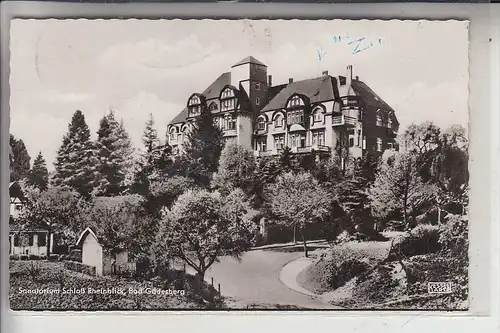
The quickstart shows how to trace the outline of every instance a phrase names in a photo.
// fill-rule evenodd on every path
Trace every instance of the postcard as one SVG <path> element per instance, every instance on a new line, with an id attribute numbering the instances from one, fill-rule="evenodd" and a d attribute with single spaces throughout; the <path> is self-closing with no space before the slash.
<path id="1" fill-rule="evenodd" d="M 11 24 L 10 57 L 10 146 L 9 297 L 11 310 L 82 311 L 259 310 L 468 310 L 469 150 L 469 46 L 467 21 L 351 20 L 160 20 L 14 19 Z"/>

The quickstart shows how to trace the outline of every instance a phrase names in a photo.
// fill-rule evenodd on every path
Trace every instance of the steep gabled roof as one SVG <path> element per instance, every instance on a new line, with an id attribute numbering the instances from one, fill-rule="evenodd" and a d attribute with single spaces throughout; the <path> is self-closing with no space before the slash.
<path id="1" fill-rule="evenodd" d="M 252 56 L 248 56 L 240 61 L 231 67 L 234 67 L 249 63 L 258 65 L 262 66 L 267 67 L 266 65 L 258 60 Z"/>
<path id="2" fill-rule="evenodd" d="M 97 242 L 98 240 L 98 239 L 96 235 L 92 230 L 91 228 L 87 227 L 80 235 L 77 241 L 76 246 L 80 247 L 81 246 L 83 242 L 89 234 L 93 236 L 96 240 Z"/>
<path id="3" fill-rule="evenodd" d="M 16 181 L 9 183 L 9 195 L 11 199 L 13 198 L 17 198 L 21 200 L 24 200 L 25 198 L 21 185 Z"/>
<path id="4" fill-rule="evenodd" d="M 205 96 L 207 101 L 213 99 L 218 98 L 221 90 L 225 86 L 231 84 L 231 76 L 230 72 L 226 72 L 221 75 L 201 94 Z M 188 116 L 188 111 L 186 106 L 176 117 L 169 122 L 169 125 L 174 124 L 181 123 L 186 121 Z"/>
<path id="5" fill-rule="evenodd" d="M 360 97 L 364 104 L 371 107 L 384 109 L 388 111 L 394 112 L 394 110 L 381 98 L 365 83 L 362 81 L 356 80 L 352 80 L 351 86 L 353 89 L 356 95 Z"/>
<path id="6" fill-rule="evenodd" d="M 268 103 L 262 110 L 263 112 L 280 109 L 284 108 L 289 97 L 294 94 L 300 94 L 309 97 L 311 103 L 315 103 L 332 100 L 336 99 L 333 79 L 331 76 L 326 75 L 319 77 L 290 83 L 284 86 Z"/>

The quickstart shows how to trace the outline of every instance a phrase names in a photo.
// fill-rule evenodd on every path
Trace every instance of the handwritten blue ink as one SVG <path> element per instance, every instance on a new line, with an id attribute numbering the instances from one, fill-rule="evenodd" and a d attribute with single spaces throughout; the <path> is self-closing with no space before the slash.
<path id="1" fill-rule="evenodd" d="M 353 40 L 350 38 L 348 33 L 346 33 L 345 36 L 337 35 L 333 36 L 332 39 L 334 43 L 339 43 L 346 42 L 350 47 L 351 45 L 351 50 L 352 54 L 357 54 L 363 51 L 373 47 L 377 45 L 382 45 L 383 39 L 379 37 L 375 39 L 370 40 L 366 37 L 361 37 Z M 324 55 L 320 56 L 318 50 L 318 57 L 321 61 Z"/>
<path id="2" fill-rule="evenodd" d="M 327 53 L 325 51 L 324 52 L 322 48 L 318 49 L 317 50 L 318 60 L 321 61 L 322 61 L 322 60 Z"/>

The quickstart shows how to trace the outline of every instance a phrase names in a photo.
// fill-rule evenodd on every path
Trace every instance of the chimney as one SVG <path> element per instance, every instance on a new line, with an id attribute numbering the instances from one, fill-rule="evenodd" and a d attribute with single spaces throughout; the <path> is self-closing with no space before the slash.
<path id="1" fill-rule="evenodd" d="M 348 65 L 347 67 L 346 80 L 346 85 L 349 86 L 351 85 L 352 77 L 352 65 Z"/>
<path id="2" fill-rule="evenodd" d="M 272 75 L 268 75 L 268 86 L 271 87 L 272 85 Z"/>
<path id="3" fill-rule="evenodd" d="M 329 75 L 328 70 L 326 70 L 322 72 L 322 75 L 325 76 Z"/>
<path id="4" fill-rule="evenodd" d="M 289 83 L 293 83 L 293 78 L 289 78 Z"/>
<path id="5" fill-rule="evenodd" d="M 356 76 L 355 79 L 357 81 L 359 81 L 359 76 Z"/>

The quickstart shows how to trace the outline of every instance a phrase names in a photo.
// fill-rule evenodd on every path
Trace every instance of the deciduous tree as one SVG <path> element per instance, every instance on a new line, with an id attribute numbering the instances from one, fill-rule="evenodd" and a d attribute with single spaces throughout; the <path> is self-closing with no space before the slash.
<path id="1" fill-rule="evenodd" d="M 27 226 L 41 228 L 47 230 L 48 234 L 47 247 L 47 257 L 50 257 L 51 239 L 50 235 L 55 234 L 68 243 L 74 244 L 79 230 L 81 230 L 82 222 L 82 213 L 85 208 L 85 204 L 80 198 L 78 193 L 67 188 L 55 187 L 48 188 L 45 192 L 33 187 L 25 187 L 26 202 L 20 216 L 20 220 Z"/>
<path id="2" fill-rule="evenodd" d="M 218 192 L 209 192 L 205 190 L 190 190 L 181 195 L 174 204 L 162 223 L 157 240 L 157 249 L 159 256 L 164 255 L 173 258 L 180 258 L 196 271 L 197 275 L 203 280 L 206 272 L 221 256 L 232 256 L 238 258 L 242 252 L 249 248 L 254 237 L 255 225 L 252 221 L 253 212 L 244 199 L 244 193 L 239 189 L 232 192 L 226 197 L 221 196 Z"/>
<path id="3" fill-rule="evenodd" d="M 429 202 L 435 199 L 436 193 L 436 188 L 432 185 L 423 183 L 418 172 L 418 168 L 415 154 L 409 153 L 402 153 L 397 155 L 392 164 L 383 164 L 377 176 L 375 181 L 370 189 L 369 196 L 373 210 L 380 217 L 384 217 L 394 210 L 399 210 L 402 214 L 405 225 L 409 226 L 409 221 L 408 216 L 410 211 L 414 211 L 419 206 L 425 202 Z"/>
<path id="4" fill-rule="evenodd" d="M 306 240 L 307 240 L 307 225 L 315 220 L 327 215 L 332 202 L 332 198 L 329 192 L 320 186 L 317 180 L 310 173 L 301 173 L 299 174 L 287 173 L 278 177 L 276 182 L 268 187 L 266 193 L 266 198 L 271 212 L 280 219 L 280 222 L 293 228 L 297 228 L 301 231 L 304 248 L 304 253 L 306 257 L 308 256 Z"/>

